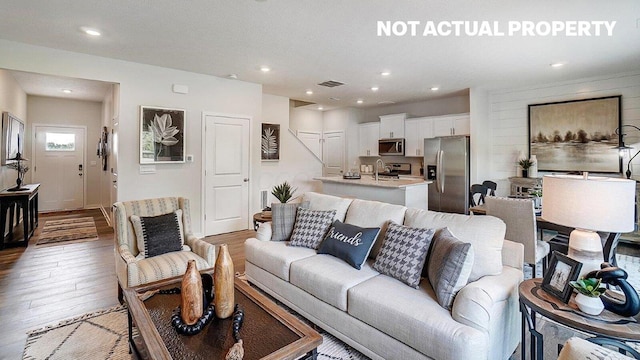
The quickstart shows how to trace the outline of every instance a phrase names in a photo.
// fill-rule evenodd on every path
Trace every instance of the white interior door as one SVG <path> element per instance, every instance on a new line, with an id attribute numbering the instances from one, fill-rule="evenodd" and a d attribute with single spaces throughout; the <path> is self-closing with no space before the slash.
<path id="1" fill-rule="evenodd" d="M 314 131 L 297 131 L 297 136 L 300 141 L 320 160 L 322 159 L 321 133 Z"/>
<path id="2" fill-rule="evenodd" d="M 345 142 L 344 131 L 329 131 L 324 133 L 323 158 L 324 165 L 323 170 L 323 176 L 341 176 L 344 170 L 345 156 Z"/>
<path id="3" fill-rule="evenodd" d="M 39 191 L 39 211 L 46 211 L 84 208 L 84 151 L 85 129 L 80 127 L 50 126 L 35 125 L 34 129 L 35 139 L 33 182 L 42 184 Z"/>
<path id="4" fill-rule="evenodd" d="M 205 120 L 205 152 L 204 156 L 205 166 L 205 236 L 247 229 L 249 222 L 249 152 L 250 146 L 249 119 L 206 115 Z"/>

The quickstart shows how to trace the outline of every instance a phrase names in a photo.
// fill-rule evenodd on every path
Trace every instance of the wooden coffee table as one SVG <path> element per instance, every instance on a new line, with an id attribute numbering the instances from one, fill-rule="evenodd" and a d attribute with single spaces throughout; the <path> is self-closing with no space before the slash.
<path id="1" fill-rule="evenodd" d="M 139 358 L 158 359 L 223 359 L 234 342 L 231 329 L 232 318 L 222 320 L 214 319 L 201 333 L 191 336 L 179 335 L 172 326 L 170 320 L 173 310 L 180 305 L 180 294 L 157 294 L 142 302 L 141 295 L 148 291 L 159 289 L 168 289 L 180 286 L 181 276 L 127 289 L 123 293 L 128 306 L 129 322 L 129 339 L 131 348 Z M 323 342 L 321 335 L 240 279 L 235 278 L 235 301 L 245 312 L 244 323 L 240 332 L 244 345 L 244 360 L 261 359 L 316 359 L 318 346 Z M 132 328 L 137 328 L 138 335 L 133 335 Z"/>

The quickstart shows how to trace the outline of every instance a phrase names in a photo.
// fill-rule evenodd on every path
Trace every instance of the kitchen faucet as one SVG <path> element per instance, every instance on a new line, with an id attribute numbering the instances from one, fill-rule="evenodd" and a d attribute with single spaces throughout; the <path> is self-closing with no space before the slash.
<path id="1" fill-rule="evenodd" d="M 382 159 L 380 158 L 379 157 L 376 161 L 375 166 L 375 181 L 378 181 L 379 179 L 379 164 L 382 166 L 383 172 L 385 168 L 385 165 Z"/>

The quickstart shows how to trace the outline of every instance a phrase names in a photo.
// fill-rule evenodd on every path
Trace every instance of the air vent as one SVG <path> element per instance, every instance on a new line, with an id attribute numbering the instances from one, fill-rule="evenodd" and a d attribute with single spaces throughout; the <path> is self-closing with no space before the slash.
<path id="1" fill-rule="evenodd" d="M 261 209 L 265 209 L 268 205 L 268 190 L 262 190 L 260 191 L 261 201 Z"/>
<path id="2" fill-rule="evenodd" d="M 383 105 L 394 104 L 396 103 L 393 101 L 382 101 L 378 102 L 379 105 Z"/>
<path id="3" fill-rule="evenodd" d="M 345 84 L 337 81 L 330 80 L 318 84 L 318 85 L 332 88 L 335 87 L 344 85 Z"/>
<path id="4" fill-rule="evenodd" d="M 330 97 L 327 99 L 334 101 L 340 101 L 340 98 L 334 97 Z"/>

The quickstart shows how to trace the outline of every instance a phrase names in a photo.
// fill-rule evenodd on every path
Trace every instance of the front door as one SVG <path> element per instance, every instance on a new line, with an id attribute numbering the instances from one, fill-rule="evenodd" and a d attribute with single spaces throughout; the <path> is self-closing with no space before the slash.
<path id="1" fill-rule="evenodd" d="M 250 120 L 246 118 L 239 118 L 205 115 L 205 152 L 204 156 L 205 166 L 205 236 L 247 229 L 249 222 L 249 151 L 250 147 L 249 138 Z"/>
<path id="2" fill-rule="evenodd" d="M 36 125 L 34 128 L 35 142 L 33 181 L 41 184 L 39 192 L 39 211 L 45 211 L 75 209 L 84 208 L 84 150 L 85 128 L 81 127 L 53 126 Z"/>

